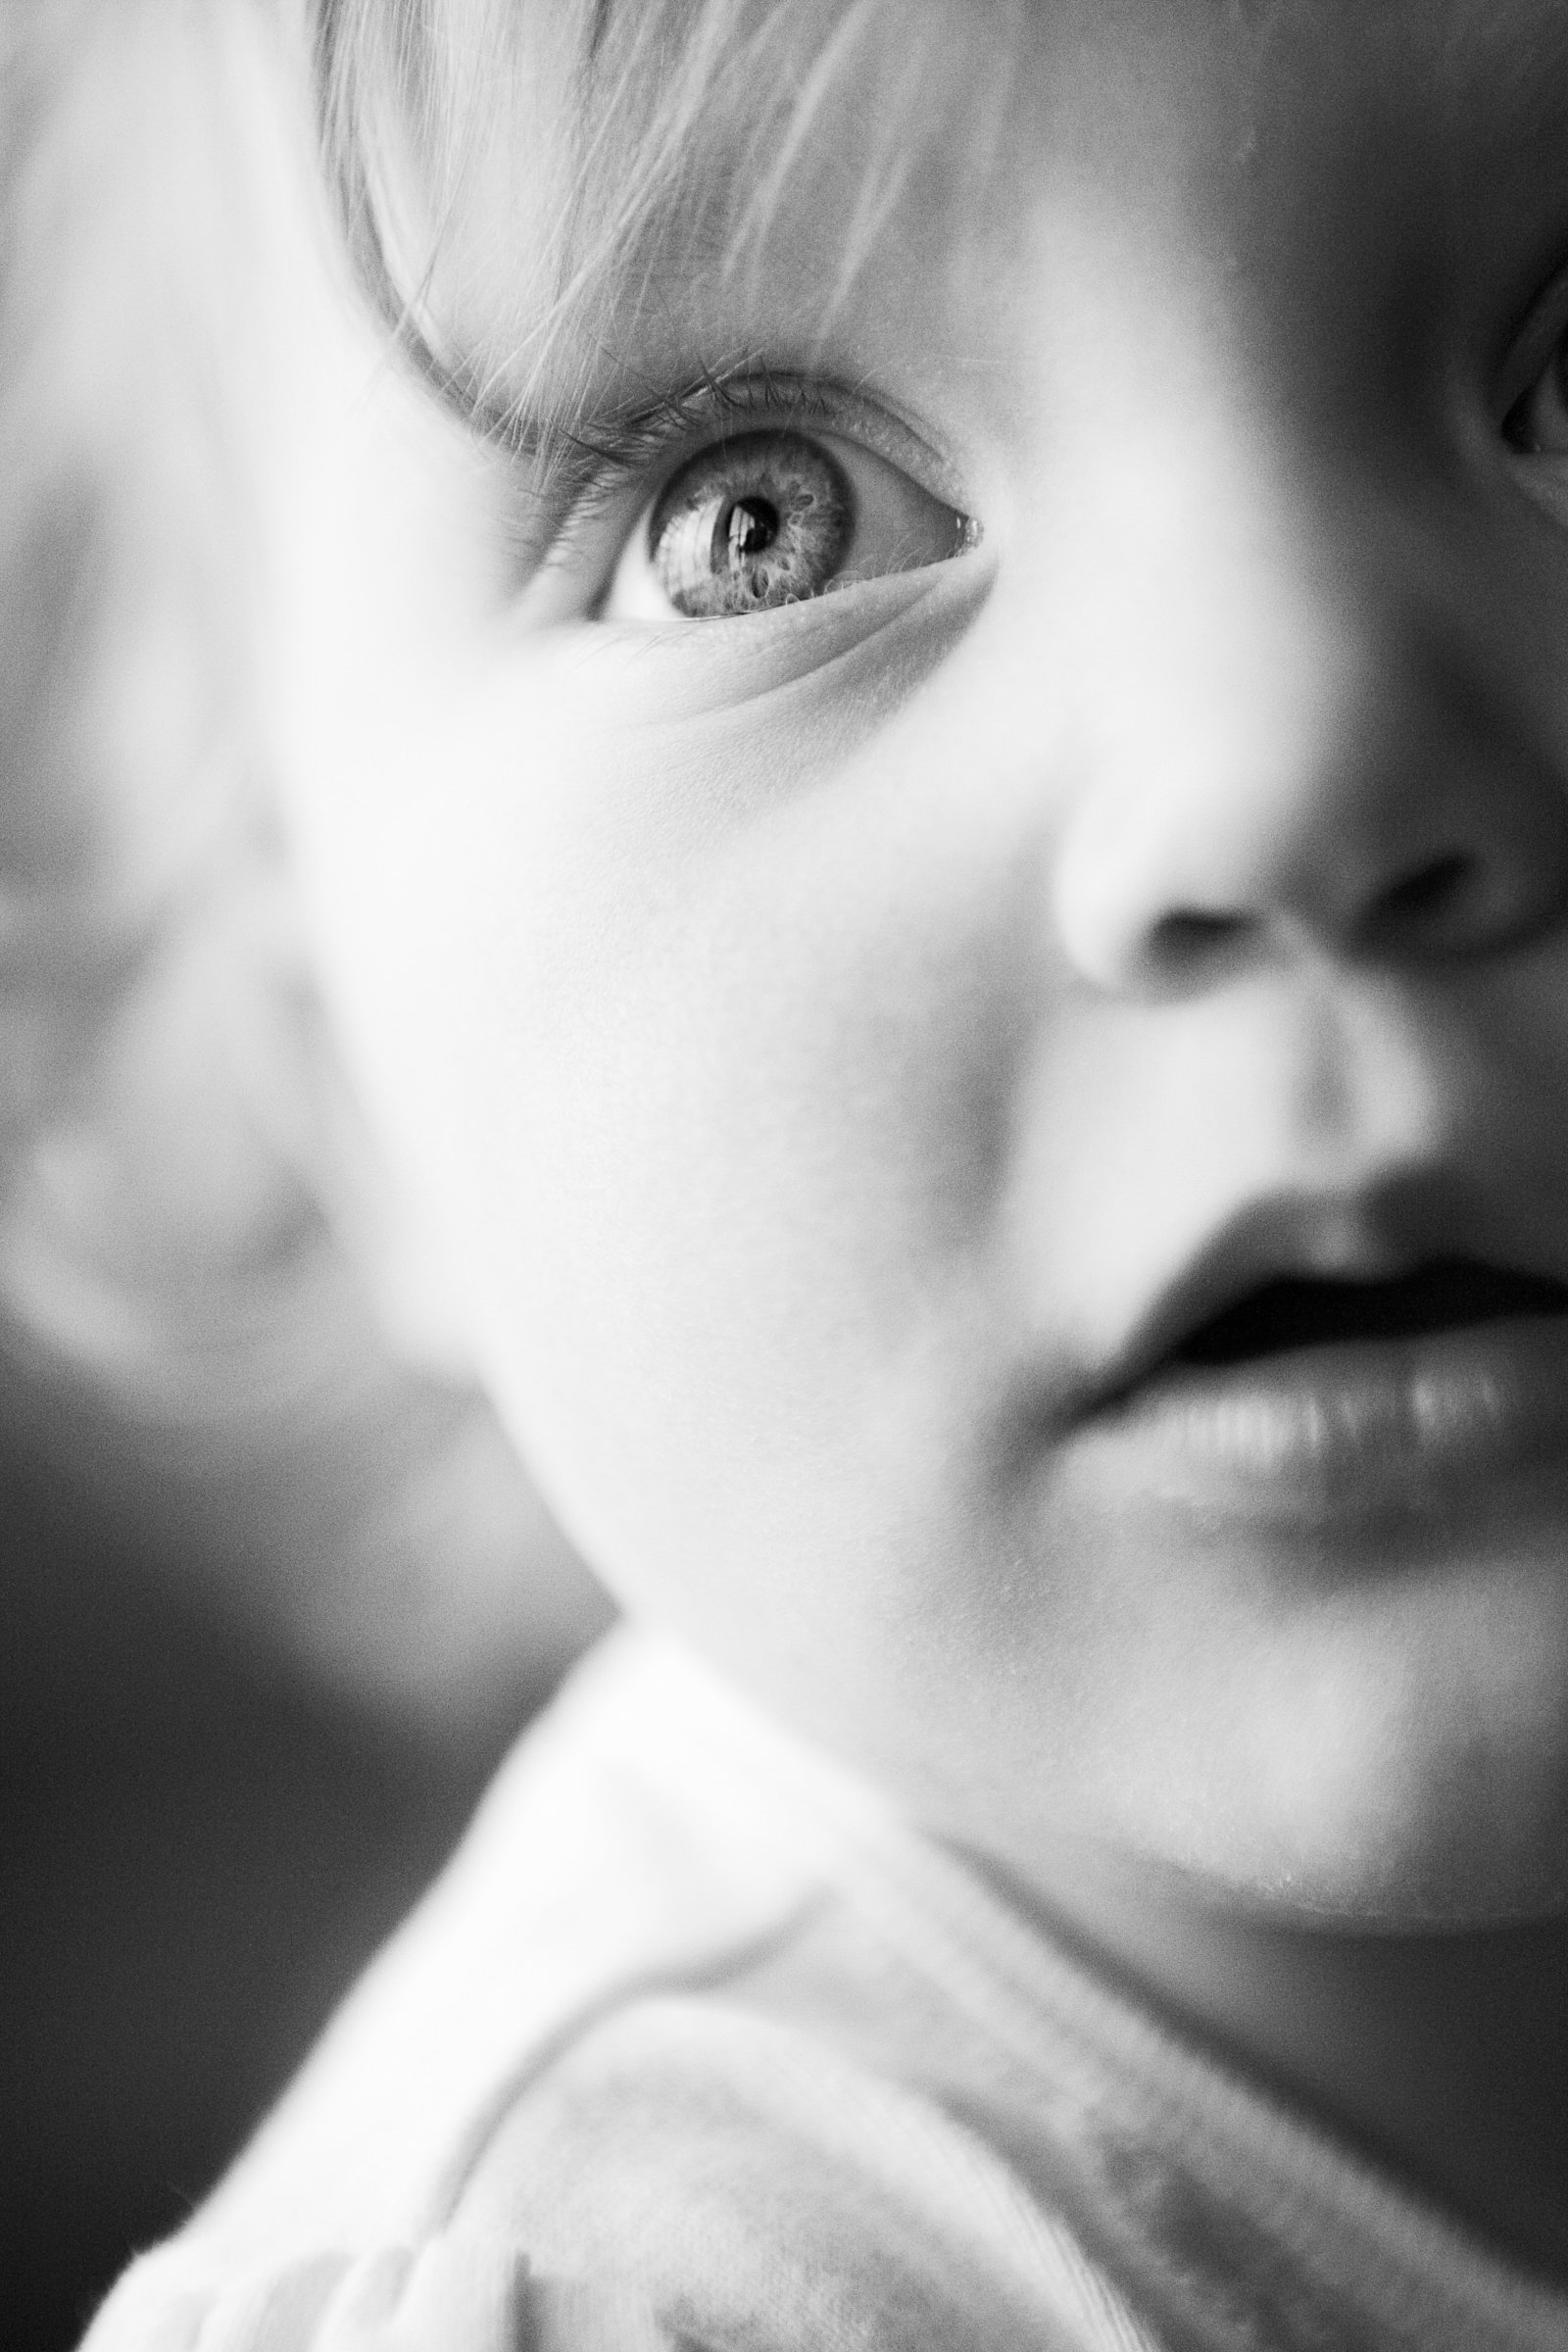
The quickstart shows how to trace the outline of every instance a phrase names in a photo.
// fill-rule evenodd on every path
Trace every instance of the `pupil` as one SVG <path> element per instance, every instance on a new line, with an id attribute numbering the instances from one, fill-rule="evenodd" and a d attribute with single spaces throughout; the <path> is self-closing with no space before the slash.
<path id="1" fill-rule="evenodd" d="M 750 496 L 734 502 L 721 528 L 728 566 L 731 570 L 764 553 L 777 539 L 780 520 L 777 508 L 761 497 Z"/>

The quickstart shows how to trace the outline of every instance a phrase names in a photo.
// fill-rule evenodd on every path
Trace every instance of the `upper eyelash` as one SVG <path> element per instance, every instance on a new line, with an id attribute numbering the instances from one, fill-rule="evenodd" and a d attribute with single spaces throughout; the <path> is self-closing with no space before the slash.
<path id="1" fill-rule="evenodd" d="M 550 454 L 541 453 L 542 492 L 559 527 L 590 521 L 632 480 L 651 470 L 687 443 L 735 419 L 776 416 L 834 421 L 835 408 L 822 389 L 808 378 L 779 375 L 753 364 L 719 373 L 704 372 L 685 385 L 628 405 L 592 423 L 562 434 Z"/>

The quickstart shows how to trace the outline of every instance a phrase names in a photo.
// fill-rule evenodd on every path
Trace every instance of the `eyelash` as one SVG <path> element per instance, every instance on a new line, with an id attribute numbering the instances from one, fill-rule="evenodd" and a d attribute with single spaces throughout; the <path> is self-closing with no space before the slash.
<path id="1" fill-rule="evenodd" d="M 570 434 L 561 463 L 565 495 L 562 502 L 564 523 L 595 520 L 627 487 L 666 470 L 709 439 L 720 438 L 731 421 L 815 421 L 824 426 L 838 422 L 838 406 L 810 379 L 772 376 L 765 370 L 750 368 L 725 376 L 707 375 L 618 417 L 601 433 L 591 429 Z"/>

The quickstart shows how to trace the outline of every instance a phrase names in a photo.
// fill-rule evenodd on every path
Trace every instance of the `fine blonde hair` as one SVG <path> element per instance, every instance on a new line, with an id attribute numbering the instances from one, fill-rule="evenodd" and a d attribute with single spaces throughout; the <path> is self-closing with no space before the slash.
<path id="1" fill-rule="evenodd" d="M 300 191 L 315 170 L 290 24 L 256 0 L 18 0 L 0 31 L 0 1362 L 9 1426 L 104 1487 L 111 1508 L 151 1512 L 230 1610 L 306 1671 L 372 1706 L 412 1710 L 443 1738 L 512 1710 L 550 1679 L 602 1613 L 469 1379 L 453 1363 L 414 1363 L 384 1280 L 389 1198 L 338 1062 L 304 954 L 274 805 L 266 674 L 267 396 L 298 273 L 319 268 Z"/>
<path id="2" fill-rule="evenodd" d="M 831 134 L 854 154 L 851 194 L 837 221 L 838 269 L 818 292 L 821 327 L 841 314 L 875 250 L 876 233 L 929 146 L 967 153 L 982 172 L 1002 119 L 1026 0 L 994 0 L 972 77 L 933 103 L 936 20 L 921 0 L 308 0 L 323 158 L 356 271 L 391 335 L 474 426 L 542 463 L 593 424 L 586 392 L 600 360 L 634 343 L 636 322 L 672 270 L 735 281 L 756 265 L 785 192 L 821 169 L 811 135 L 852 90 L 849 114 L 832 116 Z M 512 234 L 502 267 L 511 302 L 480 342 L 466 333 L 463 287 L 443 284 L 443 258 L 460 231 L 500 195 Z"/>

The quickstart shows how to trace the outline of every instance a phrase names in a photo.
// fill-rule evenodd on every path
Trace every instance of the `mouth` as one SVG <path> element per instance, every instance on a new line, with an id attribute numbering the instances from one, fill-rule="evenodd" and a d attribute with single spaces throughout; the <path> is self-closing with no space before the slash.
<path id="1" fill-rule="evenodd" d="M 1348 1278 L 1232 1263 L 1227 1280 L 1212 1259 L 1182 1295 L 1167 1298 L 1157 1323 L 1085 1433 L 1122 1452 L 1137 1489 L 1259 1520 L 1323 1527 L 1332 1519 L 1374 1520 L 1390 1512 L 1484 1507 L 1505 1482 L 1560 1477 L 1568 1459 L 1568 1284 L 1550 1275 L 1445 1255 L 1394 1275 Z"/>
<path id="2" fill-rule="evenodd" d="M 1296 1351 L 1359 1344 L 1386 1344 L 1524 1317 L 1568 1315 L 1568 1286 L 1549 1277 L 1501 1269 L 1463 1259 L 1439 1259 L 1396 1278 L 1377 1280 L 1284 1278 L 1262 1283 L 1186 1332 L 1162 1359 L 1162 1365 L 1228 1368 Z"/>

